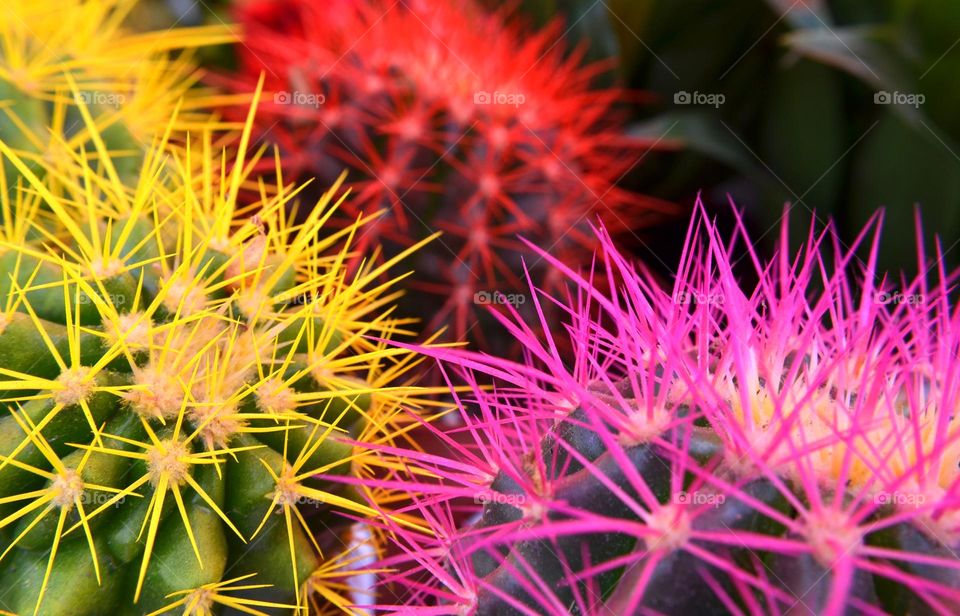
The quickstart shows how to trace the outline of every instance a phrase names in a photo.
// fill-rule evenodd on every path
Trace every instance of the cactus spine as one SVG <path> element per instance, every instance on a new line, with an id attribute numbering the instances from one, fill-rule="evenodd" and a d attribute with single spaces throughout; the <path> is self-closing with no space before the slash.
<path id="1" fill-rule="evenodd" d="M 141 166 L 141 152 L 167 125 L 177 105 L 181 106 L 174 129 L 178 141 L 189 130 L 216 124 L 208 110 L 212 101 L 202 89 L 194 88 L 199 74 L 192 54 L 197 48 L 229 42 L 235 38 L 226 26 L 170 29 L 163 32 L 132 33 L 123 22 L 139 0 L 12 0 L 6 3 L 0 19 L 0 103 L 0 137 L 35 173 L 55 175 L 71 166 L 71 156 L 82 143 L 93 150 L 92 138 L 100 138 L 111 153 L 118 174 L 134 183 Z M 90 129 L 81 116 L 82 106 L 95 120 L 95 129 Z M 16 175 L 9 161 L 5 162 L 8 176 Z M 51 190 L 58 191 L 56 183 L 48 179 Z"/>

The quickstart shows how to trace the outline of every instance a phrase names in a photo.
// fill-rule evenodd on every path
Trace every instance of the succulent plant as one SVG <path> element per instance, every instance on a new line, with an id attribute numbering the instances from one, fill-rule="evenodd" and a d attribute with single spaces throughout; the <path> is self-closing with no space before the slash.
<path id="1" fill-rule="evenodd" d="M 124 21 L 139 0 L 10 0 L 0 16 L 0 103 L 0 137 L 36 173 L 70 163 L 70 154 L 82 143 L 93 149 L 90 140 L 95 133 L 107 145 L 119 174 L 135 182 L 141 164 L 139 154 L 157 132 L 162 132 L 178 105 L 177 135 L 213 120 L 208 110 L 214 101 L 202 90 L 193 87 L 200 77 L 192 55 L 198 47 L 230 42 L 235 38 L 225 26 L 188 28 L 173 28 L 160 32 L 131 32 Z M 96 121 L 96 133 L 90 131 L 80 114 L 80 101 Z M 7 163 L 8 176 L 13 175 L 13 168 Z"/>
<path id="2" fill-rule="evenodd" d="M 210 613 L 220 605 L 251 613 L 306 606 L 310 600 L 330 607 L 355 602 L 348 584 L 358 548 L 347 512 L 360 519 L 375 513 L 362 494 L 324 478 L 347 473 L 373 477 L 380 462 L 362 443 L 389 443 L 401 436 L 420 395 L 406 374 L 420 360 L 414 352 L 386 346 L 389 339 L 412 334 L 410 321 L 393 316 L 394 281 L 383 282 L 383 271 L 397 261 L 345 270 L 355 237 L 375 215 L 359 218 L 348 228 L 327 232 L 325 223 L 334 212 L 336 185 L 296 223 L 290 208 L 302 190 L 279 183 L 272 188 L 248 174 L 264 151 L 247 154 L 255 102 L 236 150 L 220 150 L 210 130 L 202 130 L 181 149 L 167 147 L 176 117 L 146 153 L 136 186 L 121 183 L 95 123 L 80 102 L 96 151 L 79 147 L 54 179 L 63 194 L 55 194 L 13 147 L 0 139 L 1 154 L 20 175 L 16 182 L 3 173 L 0 302 L 0 608 L 17 614 Z M 261 201 L 238 208 L 237 193 L 259 181 Z"/>
<path id="3" fill-rule="evenodd" d="M 428 534 L 386 519 L 380 527 L 395 543 L 379 562 L 382 613 L 465 614 L 955 614 L 960 608 L 960 428 L 958 424 L 960 313 L 949 296 L 956 278 L 919 250 L 920 271 L 939 271 L 895 286 L 875 268 L 882 216 L 878 214 L 852 247 L 844 248 L 832 228 L 810 232 L 799 254 L 781 251 L 768 264 L 760 260 L 741 222 L 730 240 L 698 212 L 672 287 L 630 264 L 602 229 L 597 267 L 581 274 L 544 252 L 541 256 L 571 283 L 568 299 L 535 292 L 534 307 L 558 301 L 566 321 L 537 328 L 516 312 L 498 316 L 504 328 L 523 343 L 527 361 L 514 362 L 462 350 L 430 351 L 471 387 L 456 398 L 464 420 L 461 429 L 423 425 L 438 443 L 430 455 L 384 447 L 383 453 L 407 462 L 377 481 L 344 480 L 408 495 L 407 504 L 394 510 L 420 518 Z M 570 363 L 558 354 L 559 337 L 568 337 L 577 357 Z M 755 285 L 743 283 L 733 269 L 742 258 L 747 270 Z M 784 223 L 780 240 L 784 247 L 790 234 Z M 856 256 L 869 243 L 865 264 Z"/>
<path id="4" fill-rule="evenodd" d="M 506 10 L 490 11 L 477 2 L 347 0 L 319 3 L 304 0 L 260 0 L 239 4 L 236 15 L 243 29 L 239 72 L 220 81 L 243 91 L 263 73 L 273 100 L 267 100 L 258 122 L 262 135 L 279 145 L 287 174 L 330 180 L 345 164 L 350 170 L 349 182 L 357 195 L 344 210 L 348 214 L 386 207 L 391 212 L 366 231 L 359 246 L 384 246 L 389 255 L 440 229 L 445 236 L 417 257 L 417 314 L 431 314 L 433 326 L 449 325 L 454 336 L 486 344 L 483 304 L 522 303 L 515 295 L 523 290 L 519 232 L 560 254 L 569 263 L 587 263 L 595 243 L 587 222 L 601 214 L 611 229 L 634 229 L 670 209 L 669 204 L 628 190 L 620 184 L 655 141 L 626 138 L 618 103 L 632 96 L 616 88 L 598 89 L 594 81 L 606 68 L 598 63 L 582 67 L 582 50 L 568 54 L 559 24 L 533 32 Z M 530 264 L 537 281 L 550 277 L 550 269 Z"/>

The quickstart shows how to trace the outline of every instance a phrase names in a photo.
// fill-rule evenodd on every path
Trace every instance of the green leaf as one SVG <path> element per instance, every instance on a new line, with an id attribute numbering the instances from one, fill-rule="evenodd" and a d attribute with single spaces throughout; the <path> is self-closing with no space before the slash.
<path id="1" fill-rule="evenodd" d="M 838 24 L 857 24 L 887 22 L 899 22 L 911 12 L 916 4 L 928 0 L 830 0 L 830 8 Z"/>
<path id="2" fill-rule="evenodd" d="M 903 41 L 903 31 L 890 26 L 882 25 L 829 30 L 805 30 L 792 33 L 784 37 L 783 42 L 790 49 L 810 59 L 839 69 L 855 77 L 875 90 L 873 103 L 887 105 L 905 121 L 917 127 L 930 122 L 921 110 L 927 96 L 922 92 L 918 83 L 918 72 Z"/>
<path id="3" fill-rule="evenodd" d="M 952 47 L 960 56 L 960 45 L 957 44 L 958 36 L 957 24 L 960 23 L 960 3 L 953 0 L 925 0 L 917 2 L 912 13 L 912 23 L 918 32 L 922 34 L 922 43 L 934 60 L 947 52 Z"/>
<path id="4" fill-rule="evenodd" d="M 672 2 L 656 2 L 650 18 L 650 25 L 644 40 L 653 51 L 649 55 L 650 74 L 646 86 L 661 92 L 671 93 L 682 89 L 715 92 L 720 85 L 720 81 L 741 64 L 744 56 L 750 53 L 744 45 L 744 41 L 762 40 L 763 34 L 770 26 L 767 13 L 762 24 L 758 22 L 755 0 L 732 0 L 724 3 L 709 1 Z M 709 53 L 704 53 L 705 46 L 709 46 Z"/>
<path id="5" fill-rule="evenodd" d="M 902 57 L 890 44 L 894 32 L 883 26 L 863 26 L 837 29 L 803 29 L 785 35 L 782 41 L 789 49 L 813 60 L 835 67 L 852 75 L 873 87 L 904 91 L 912 91 L 914 80 Z"/>
<path id="6" fill-rule="evenodd" d="M 882 246 L 881 264 L 887 269 L 896 269 L 915 262 L 915 247 L 912 238 L 914 204 L 919 204 L 926 230 L 938 233 L 944 240 L 945 247 L 949 249 L 960 236 L 960 160 L 957 147 L 942 134 L 934 134 L 932 125 L 918 129 L 907 124 L 894 113 L 886 113 L 861 145 L 853 172 L 850 211 L 852 220 L 849 228 L 858 228 L 881 206 L 886 208 L 886 227 L 897 231 L 885 234 Z M 957 262 L 957 256 L 953 253 L 950 261 Z"/>
<path id="7" fill-rule="evenodd" d="M 803 60 L 777 73 L 770 87 L 770 95 L 764 108 L 760 148 L 763 159 L 778 179 L 775 189 L 768 192 L 765 211 L 757 214 L 764 225 L 769 228 L 781 217 L 783 202 L 804 202 L 799 212 L 805 216 L 810 209 L 827 215 L 838 204 L 845 171 L 849 164 L 844 155 L 856 137 L 848 134 L 847 120 L 843 111 L 843 95 L 839 74 L 829 67 Z"/>
<path id="8" fill-rule="evenodd" d="M 911 22 L 914 32 L 913 36 L 922 49 L 922 56 L 917 65 L 919 89 L 926 97 L 924 111 L 956 139 L 960 139 L 960 117 L 956 112 L 956 102 L 960 96 L 960 80 L 956 79 L 960 71 L 960 41 L 956 27 L 960 20 L 960 3 L 937 0 L 928 0 L 918 5 Z"/>
<path id="9" fill-rule="evenodd" d="M 766 0 L 773 10 L 793 27 L 800 28 L 818 28 L 831 26 L 832 22 L 830 12 L 823 0 L 808 0 L 799 2 L 795 0 Z"/>
<path id="10" fill-rule="evenodd" d="M 657 0 L 605 0 L 610 23 L 617 37 L 619 52 L 619 61 L 621 73 L 626 79 L 633 75 L 642 58 L 649 55 L 649 44 L 646 40 L 651 23 L 652 16 Z"/>
<path id="11" fill-rule="evenodd" d="M 700 153 L 724 164 L 757 182 L 770 183 L 770 178 L 757 166 L 755 158 L 737 137 L 721 123 L 717 116 L 706 111 L 692 111 L 685 111 L 664 113 L 632 128 L 629 134 L 640 137 L 660 138 L 678 141 L 686 149 Z"/>

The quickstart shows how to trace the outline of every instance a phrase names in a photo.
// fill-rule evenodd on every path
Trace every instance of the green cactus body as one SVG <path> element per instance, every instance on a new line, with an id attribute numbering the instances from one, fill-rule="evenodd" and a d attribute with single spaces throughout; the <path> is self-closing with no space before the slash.
<path id="1" fill-rule="evenodd" d="M 223 454 L 216 464 L 195 464 L 190 473 L 202 492 L 180 482 L 178 498 L 168 494 L 158 510 L 156 475 L 151 469 L 151 437 L 163 442 L 174 437 L 172 418 L 150 417 L 138 403 L 135 370 L 143 369 L 135 361 L 118 374 L 104 369 L 91 383 L 100 390 L 83 399 L 93 424 L 78 403 L 62 406 L 42 389 L 9 389 L 4 393 L 10 412 L 0 420 L 0 498 L 8 499 L 34 491 L 57 492 L 57 475 L 45 480 L 40 471 L 52 471 L 47 454 L 55 455 L 66 469 L 77 473 L 81 482 L 122 491 L 143 476 L 151 479 L 113 503 L 114 493 L 88 489 L 74 495 L 90 519 L 84 521 L 95 538 L 102 578 L 110 577 L 109 585 L 97 586 L 81 522 L 84 515 L 77 504 L 59 508 L 65 514 L 62 524 L 55 512 L 38 518 L 31 511 L 10 524 L 17 545 L 0 563 L 0 578 L 24 577 L 24 583 L 0 599 L 0 604 L 17 613 L 32 613 L 54 539 L 60 544 L 39 614 L 95 614 L 111 612 L 133 601 L 145 545 L 144 525 L 155 526 L 154 544 L 135 612 L 147 614 L 170 603 L 169 594 L 218 582 L 229 564 L 233 574 L 263 572 L 257 581 L 285 588 L 285 603 L 296 604 L 299 596 L 294 591 L 319 565 L 319 556 L 300 526 L 294 526 L 298 580 L 291 575 L 286 520 L 273 513 L 272 497 L 278 485 L 262 464 L 270 464 L 278 476 L 303 453 L 301 468 L 333 473 L 350 471 L 353 447 L 334 438 L 345 430 L 334 431 L 360 396 L 365 398 L 364 414 L 372 408 L 369 393 L 327 398 L 331 404 L 303 404 L 296 417 L 283 415 L 295 409 L 264 409 L 252 394 L 241 418 L 198 415 L 185 420 L 181 432 L 203 431 L 202 423 L 217 424 L 207 440 L 196 438 L 182 458 L 236 446 L 244 449 L 233 455 Z M 71 336 L 80 332 L 79 326 L 54 324 L 17 311 L 0 336 L 0 368 L 54 382 L 63 373 L 57 361 L 70 356 Z M 81 341 L 80 365 L 92 368 L 110 349 L 104 338 L 86 333 Z M 23 511 L 23 500 L 3 502 L 0 514 L 12 517 Z M 254 388 L 260 383 L 255 373 L 242 382 Z M 309 357 L 292 355 L 289 361 L 307 365 Z M 29 426 L 47 423 L 31 440 Z M 289 396 L 313 395 L 317 388 L 303 394 L 290 387 Z M 243 422 L 235 437 L 223 434 Z M 116 590 L 116 576 L 121 574 L 123 593 Z M 230 484 L 247 491 L 239 498 Z M 229 527 L 236 516 L 239 536 Z M 322 506 L 304 499 L 295 505 Z M 244 432 L 246 426 L 263 428 L 260 432 Z M 150 361 L 155 354 L 147 352 L 140 361 Z M 140 452 L 148 455 L 140 458 L 125 457 Z M 311 377 L 309 388 L 321 387 Z M 53 347 L 48 348 L 42 336 L 46 335 Z M 316 423 L 322 415 L 330 424 Z M 193 540 L 201 558 L 194 555 Z M 36 394 L 41 398 L 19 400 Z"/>
<path id="2" fill-rule="evenodd" d="M 51 158 L 51 151 L 61 148 L 57 140 L 51 140 L 48 130 L 57 125 L 65 128 L 58 138 L 63 141 L 76 137 L 76 132 L 83 130 L 84 122 L 79 108 L 81 107 L 101 124 L 98 135 L 113 158 L 119 177 L 134 184 L 143 161 L 144 145 L 124 122 L 120 109 L 127 96 L 118 92 L 106 92 L 84 89 L 68 89 L 53 96 L 43 92 L 25 90 L 10 82 L 0 80 L 0 99 L 4 104 L 5 119 L 0 130 L 0 138 L 23 157 L 31 171 L 38 174 L 45 173 L 43 157 Z M 15 175 L 15 168 L 9 161 L 5 161 L 5 170 L 8 175 Z M 88 142 L 87 147 L 92 150 L 94 145 Z M 115 101 L 107 104 L 100 99 Z"/>
<path id="3" fill-rule="evenodd" d="M 95 199 L 79 184 L 62 198 L 3 140 L 0 149 L 30 193 L 40 195 L 43 208 L 18 200 L 3 230 L 18 241 L 0 245 L 0 256 L 13 274 L 0 288 L 0 607 L 20 615 L 146 614 L 188 606 L 206 612 L 222 602 L 258 610 L 302 610 L 325 582 L 312 574 L 342 566 L 349 576 L 349 560 L 325 548 L 352 523 L 338 512 L 370 517 L 376 511 L 326 477 L 361 472 L 377 459 L 355 442 L 389 442 L 401 410 L 419 402 L 398 379 L 417 358 L 412 352 L 389 350 L 367 337 L 390 338 L 402 322 L 369 310 L 389 288 L 375 271 L 362 269 L 347 276 L 343 257 L 333 262 L 316 246 L 334 191 L 325 196 L 303 223 L 289 223 L 282 190 L 260 202 L 258 217 L 248 221 L 237 217 L 234 185 L 247 181 L 243 175 L 220 179 L 220 166 L 247 169 L 244 150 L 223 161 L 209 141 L 187 161 L 165 143 L 145 153 L 136 189 L 128 192 L 109 164 L 77 157 L 72 173 L 106 189 Z M 33 239 L 22 230 L 47 225 L 56 232 Z"/>
<path id="4" fill-rule="evenodd" d="M 35 145 L 30 141 L 29 134 L 37 135 L 42 134 L 48 124 L 46 105 L 42 100 L 34 96 L 26 95 L 14 84 L 6 80 L 0 79 L 0 101 L 6 102 L 4 121 L 0 123 L 0 139 L 21 151 L 30 151 L 35 149 Z M 8 176 L 13 170 L 12 165 L 5 163 Z M 19 120 L 21 126 L 8 120 L 12 116 Z M 39 169 L 39 165 L 33 164 L 34 169 Z"/>

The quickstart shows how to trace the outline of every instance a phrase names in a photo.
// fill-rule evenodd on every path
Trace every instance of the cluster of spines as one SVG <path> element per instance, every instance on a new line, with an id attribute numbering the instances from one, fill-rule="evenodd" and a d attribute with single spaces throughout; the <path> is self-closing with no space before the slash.
<path id="1" fill-rule="evenodd" d="M 209 610 L 215 602 L 249 610 L 286 605 L 303 609 L 312 594 L 339 596 L 355 562 L 341 555 L 339 510 L 363 518 L 375 514 L 359 492 L 334 489 L 321 476 L 350 472 L 369 477 L 380 464 L 362 443 L 387 444 L 404 431 L 421 390 L 407 383 L 417 355 L 388 345 L 389 338 L 410 333 L 411 321 L 391 316 L 396 281 L 382 282 L 382 273 L 397 261 L 346 270 L 352 240 L 372 217 L 360 217 L 350 227 L 326 233 L 323 226 L 337 207 L 332 190 L 303 217 L 289 206 L 301 191 L 279 184 L 269 189 L 248 176 L 263 152 L 247 155 L 255 103 L 234 154 L 214 150 L 213 126 L 174 148 L 168 142 L 176 117 L 144 157 L 137 183 L 131 186 L 121 175 L 82 97 L 77 100 L 94 151 L 79 146 L 66 163 L 42 176 L 2 140 L 0 151 L 19 176 L 16 191 L 4 192 L 0 332 L 0 387 L 5 413 L 0 430 L 0 534 L 3 598 L 18 611 L 92 613 L 109 605 Z M 236 204 L 242 186 L 258 185 L 264 198 L 253 206 Z M 278 588 L 282 599 L 256 599 L 270 585 Z M 234 579 L 221 580 L 229 560 Z M 335 602 L 343 607 L 353 602 L 349 595 Z"/>
<path id="2" fill-rule="evenodd" d="M 0 57 L 0 137 L 34 172 L 43 173 L 53 169 L 66 170 L 73 165 L 70 158 L 82 145 L 92 149 L 90 140 L 95 132 L 109 145 L 118 173 L 133 182 L 141 167 L 141 153 L 157 133 L 163 131 L 179 104 L 174 136 L 179 141 L 190 131 L 213 127 L 226 128 L 231 125 L 215 119 L 210 109 L 224 100 L 196 86 L 200 74 L 194 58 L 196 48 L 230 42 L 236 39 L 226 26 L 173 28 L 160 32 L 133 32 L 127 27 L 126 18 L 139 0 L 10 0 L 0 18 L 0 38 L 4 47 Z M 91 129 L 78 114 L 81 102 L 96 121 Z M 59 191 L 55 183 L 49 183 L 51 190 Z M 7 173 L 14 171 L 7 162 Z"/>
<path id="3" fill-rule="evenodd" d="M 381 559 L 382 608 L 398 612 L 502 614 L 705 613 L 955 613 L 960 603 L 960 429 L 957 422 L 960 315 L 949 298 L 954 277 L 941 270 L 935 285 L 924 275 L 905 281 L 896 295 L 875 268 L 879 218 L 846 250 L 831 229 L 809 234 L 800 253 L 790 255 L 784 227 L 779 255 L 769 265 L 760 261 L 741 227 L 729 242 L 699 213 L 672 289 L 633 267 L 601 230 L 602 266 L 582 275 L 547 254 L 541 255 L 572 284 L 566 299 L 536 291 L 535 310 L 551 302 L 566 316 L 563 326 L 535 328 L 515 312 L 498 319 L 526 348 L 526 362 L 517 363 L 463 351 L 436 352 L 442 362 L 475 386 L 457 399 L 465 420 L 459 431 L 424 425 L 424 430 L 441 443 L 433 455 L 384 448 L 408 463 L 394 475 L 375 482 L 380 488 L 414 494 L 400 511 L 420 516 L 432 533 L 418 533 L 388 520 L 382 524 L 396 546 Z M 760 282 L 747 290 L 733 272 L 734 248 L 740 243 Z M 558 351 L 558 336 L 566 336 L 577 357 L 571 364 Z M 857 259 L 857 246 L 871 242 L 866 263 Z M 921 272 L 931 267 L 921 250 Z"/>

